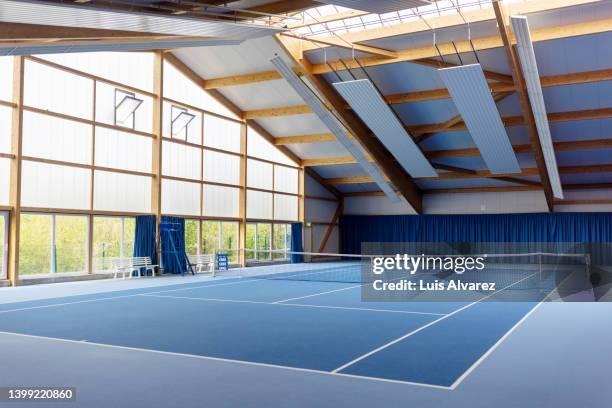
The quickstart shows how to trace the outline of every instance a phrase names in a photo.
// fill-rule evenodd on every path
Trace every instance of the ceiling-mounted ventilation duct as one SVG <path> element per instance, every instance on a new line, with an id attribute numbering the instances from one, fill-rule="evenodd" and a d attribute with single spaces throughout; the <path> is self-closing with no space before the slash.
<path id="1" fill-rule="evenodd" d="M 280 57 L 276 57 L 270 61 L 277 71 L 302 98 L 305 102 L 334 135 L 337 139 L 357 161 L 363 169 L 374 181 L 381 189 L 391 201 L 396 203 L 402 201 L 389 182 L 387 182 L 377 167 L 369 161 L 362 147 L 354 140 L 349 138 L 348 133 L 335 116 L 323 105 L 321 101 L 316 95 L 293 71 Z"/>
<path id="2" fill-rule="evenodd" d="M 487 167 L 493 174 L 510 173 L 520 173 L 521 169 L 503 123 L 480 64 L 469 65 L 438 69 L 441 78 L 448 90 L 474 142 L 478 148 Z"/>
<path id="3" fill-rule="evenodd" d="M 564 198 L 554 149 L 547 116 L 533 45 L 530 34 L 527 18 L 523 16 L 512 16 L 510 20 L 516 38 L 517 44 L 516 48 L 518 53 L 523 75 L 525 79 L 530 103 L 532 108 L 547 171 L 551 185 L 554 197 L 560 199 Z"/>
<path id="4" fill-rule="evenodd" d="M 286 30 L 260 25 L 235 23 L 227 21 L 198 19 L 185 16 L 162 16 L 149 13 L 108 10 L 75 4 L 28 1 L 0 0 L 0 22 L 97 29 L 129 31 L 143 33 L 195 36 L 231 39 L 247 39 L 271 35 Z"/>
<path id="5" fill-rule="evenodd" d="M 334 83 L 335 89 L 339 92 L 361 119 L 372 131 L 406 171 L 413 177 L 436 177 L 437 173 L 389 106 L 383 99 L 370 80 L 366 79 L 356 80 Z"/>

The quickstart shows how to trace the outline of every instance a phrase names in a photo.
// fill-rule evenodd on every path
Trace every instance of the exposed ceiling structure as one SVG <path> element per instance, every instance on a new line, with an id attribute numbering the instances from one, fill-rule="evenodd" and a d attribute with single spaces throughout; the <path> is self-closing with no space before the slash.
<path id="1" fill-rule="evenodd" d="M 200 46 L 171 45 L 163 46 L 201 78 L 205 88 L 237 105 L 246 122 L 266 133 L 272 142 L 302 163 L 321 182 L 342 196 L 384 195 L 362 164 L 363 157 L 355 158 L 270 63 L 277 55 L 314 88 L 321 100 L 367 154 L 363 156 L 379 169 L 387 182 L 419 212 L 423 195 L 442 193 L 475 194 L 506 191 L 541 191 L 550 209 L 565 203 L 558 191 L 612 188 L 612 3 L 608 0 L 439 0 L 423 6 L 379 14 L 311 1 L 248 0 L 232 1 L 164 1 L 130 2 L 92 0 L 79 3 L 79 7 L 96 7 L 207 21 L 233 22 L 252 30 L 285 30 L 279 34 L 257 36 L 238 45 Z M 491 159 L 483 156 L 487 134 L 471 135 L 469 120 L 465 121 L 438 70 L 478 63 L 490 91 L 486 106 L 496 108 L 504 128 L 495 130 L 509 141 L 519 168 L 507 173 L 492 168 Z M 401 163 L 388 143 L 356 113 L 332 84 L 368 79 L 405 129 L 398 137 L 411 139 L 438 174 L 411 176 Z M 62 27 L 54 31 L 38 25 L 40 36 L 49 41 L 56 37 L 116 42 L 112 36 L 132 41 L 205 41 L 209 37 L 163 34 Z M 538 80 L 528 71 L 511 22 L 511 16 L 525 16 L 528 24 L 539 79 L 540 99 L 534 94 Z M 11 24 L 0 27 L 1 38 L 40 44 L 40 39 L 22 36 L 24 24 Z M 489 153 L 508 149 L 494 141 L 486 147 Z M 551 143 L 547 144 L 543 125 L 547 121 Z M 216 40 L 230 40 L 220 35 Z"/>

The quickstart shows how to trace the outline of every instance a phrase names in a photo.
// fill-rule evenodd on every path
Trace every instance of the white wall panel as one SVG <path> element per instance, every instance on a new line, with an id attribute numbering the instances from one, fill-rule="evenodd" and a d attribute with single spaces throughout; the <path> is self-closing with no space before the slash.
<path id="1" fill-rule="evenodd" d="M 123 169 L 135 171 L 150 172 L 152 167 L 152 147 L 153 139 L 144 136 L 140 136 L 125 132 L 100 127 L 96 127 L 96 141 L 95 164 L 99 166 Z"/>
<path id="2" fill-rule="evenodd" d="M 305 221 L 328 221 L 332 219 L 338 206 L 337 202 L 326 201 L 322 200 L 310 199 L 307 198 L 305 204 Z"/>
<path id="3" fill-rule="evenodd" d="M 240 157 L 234 155 L 226 154 L 214 151 L 206 150 L 204 152 L 204 166 L 203 170 L 204 180 L 214 182 L 230 184 L 240 184 Z"/>
<path id="4" fill-rule="evenodd" d="M 25 69 L 24 98 L 25 105 L 88 119 L 92 119 L 93 85 L 92 80 L 41 64 L 26 60 Z"/>
<path id="5" fill-rule="evenodd" d="M 12 117 L 12 108 L 5 106 L 0 106 L 0 153 L 11 153 L 11 139 Z"/>
<path id="6" fill-rule="evenodd" d="M 90 52 L 86 53 L 77 53 L 49 54 L 40 56 L 45 59 L 66 66 L 100 77 L 152 92 L 153 90 L 153 70 L 154 54 L 149 52 Z"/>
<path id="7" fill-rule="evenodd" d="M 201 156 L 201 149 L 183 145 L 176 143 L 164 141 L 162 151 L 162 171 L 164 175 L 200 180 Z"/>
<path id="8" fill-rule="evenodd" d="M 13 64 L 13 57 L 2 56 L 0 59 L 0 100 L 8 101 L 12 101 L 12 92 Z"/>
<path id="9" fill-rule="evenodd" d="M 275 166 L 274 173 L 274 190 L 277 191 L 298 194 L 298 169 L 290 168 L 282 166 Z"/>
<path id="10" fill-rule="evenodd" d="M 23 155 L 84 164 L 91 164 L 92 146 L 92 126 L 74 121 L 67 120 L 37 113 L 25 111 L 23 115 Z"/>
<path id="11" fill-rule="evenodd" d="M 241 127 L 240 123 L 220 118 L 210 115 L 204 115 L 204 132 L 203 136 L 204 140 L 204 145 L 206 146 L 238 153 L 240 152 L 240 137 Z"/>
<path id="12" fill-rule="evenodd" d="M 265 189 L 271 190 L 273 186 L 273 165 L 269 163 L 259 161 L 251 159 L 247 159 L 247 186 L 256 188 Z"/>
<path id="13" fill-rule="evenodd" d="M 163 179 L 162 182 L 162 212 L 167 214 L 190 215 L 200 216 L 200 184 L 187 182 Z"/>
<path id="14" fill-rule="evenodd" d="M 189 79 L 182 74 L 170 63 L 164 63 L 164 87 L 163 92 L 165 97 L 194 106 L 198 108 L 226 116 L 236 118 L 235 115 Z"/>
<path id="15" fill-rule="evenodd" d="M 88 209 L 90 198 L 90 171 L 85 169 L 53 165 L 35 162 L 25 161 L 22 164 L 22 179 L 21 204 L 25 207 L 80 209 Z"/>
<path id="16" fill-rule="evenodd" d="M 8 205 L 9 203 L 10 176 L 10 170 L 11 160 L 6 158 L 0 158 L 0 205 Z"/>
<path id="17" fill-rule="evenodd" d="M 276 147 L 270 143 L 251 127 L 248 127 L 247 132 L 247 151 L 249 156 L 255 157 L 290 165 L 296 165 L 296 163 L 291 160 Z"/>
<path id="18" fill-rule="evenodd" d="M 272 219 L 272 193 L 261 192 L 259 191 L 247 190 L 247 218 L 262 219 Z"/>
<path id="19" fill-rule="evenodd" d="M 298 217 L 298 196 L 293 196 L 278 194 L 274 194 L 274 219 L 279 220 L 297 221 Z"/>
<path id="20" fill-rule="evenodd" d="M 239 217 L 239 189 L 235 188 L 203 184 L 203 215 L 207 216 L 228 217 Z"/>
<path id="21" fill-rule="evenodd" d="M 120 211 L 150 213 L 151 209 L 151 177 L 122 174 L 110 172 L 96 171 L 94 175 L 94 209 L 108 211 Z"/>

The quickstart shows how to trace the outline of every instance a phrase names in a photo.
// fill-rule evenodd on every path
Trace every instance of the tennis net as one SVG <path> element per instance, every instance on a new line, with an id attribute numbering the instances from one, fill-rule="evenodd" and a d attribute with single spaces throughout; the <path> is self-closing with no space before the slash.
<path id="1" fill-rule="evenodd" d="M 403 268 L 402 263 L 391 265 L 380 273 L 375 273 L 375 266 L 381 263 L 380 259 L 395 259 L 397 255 L 368 255 L 297 252 L 282 251 L 288 259 L 300 259 L 302 262 L 277 264 L 271 263 L 255 268 L 248 268 L 248 276 L 256 279 L 333 282 L 365 284 L 378 280 L 389 281 L 417 278 L 427 281 L 459 279 L 464 282 L 494 282 L 500 287 L 510 286 L 514 289 L 552 289 L 571 274 L 577 273 L 584 278 L 588 277 L 590 260 L 588 254 L 580 253 L 551 253 L 539 252 L 494 254 L 406 255 L 409 257 L 421 259 L 419 268 Z M 465 263 L 467 258 L 480 259 L 482 268 L 476 268 L 472 262 Z"/>

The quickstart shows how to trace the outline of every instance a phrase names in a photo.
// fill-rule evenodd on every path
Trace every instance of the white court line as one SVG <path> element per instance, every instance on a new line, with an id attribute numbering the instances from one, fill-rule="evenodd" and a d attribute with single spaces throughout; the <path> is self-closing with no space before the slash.
<path id="1" fill-rule="evenodd" d="M 443 316 L 446 314 L 441 313 L 397 310 L 387 309 L 364 308 L 350 307 L 323 305 L 301 304 L 257 301 L 241 300 L 210 298 L 196 298 L 192 297 L 148 294 L 143 294 L 140 296 L 177 299 L 182 299 L 200 301 L 225 302 L 230 303 L 240 303 L 259 304 L 279 306 L 305 307 L 310 308 L 316 308 L 335 309 L 361 311 L 380 312 L 390 313 L 411 314 Z"/>
<path id="2" fill-rule="evenodd" d="M 478 366 L 502 344 L 510 335 L 513 332 L 545 302 L 555 290 L 558 290 L 573 273 L 570 273 L 567 277 L 554 288 L 535 306 L 527 313 L 511 328 L 491 347 L 460 376 L 455 381 L 450 387 L 453 390 L 457 388 Z"/>
<path id="3" fill-rule="evenodd" d="M 303 296 L 280 300 L 272 303 L 279 304 L 290 301 L 302 299 L 312 297 L 318 296 L 331 293 L 357 288 L 364 286 L 365 285 L 354 285 L 356 286 L 352 286 L 333 290 L 311 294 Z"/>
<path id="4" fill-rule="evenodd" d="M 153 294 L 170 292 L 211 287 L 223 286 L 260 281 L 256 279 L 251 280 L 242 280 L 238 282 L 233 282 L 214 285 L 207 285 L 193 286 L 186 288 L 181 288 L 134 294 L 115 296 L 100 298 L 69 302 L 51 304 L 12 309 L 4 310 L 0 310 L 0 314 L 29 310 L 39 309 L 63 306 L 76 304 L 98 302 L 100 301 L 117 299 L 134 297 L 146 294 Z M 139 289 L 130 289 L 134 291 Z"/>
<path id="5" fill-rule="evenodd" d="M 336 373 L 345 369 L 377 353 L 414 335 L 431 326 L 456 314 L 492 296 L 497 293 L 513 286 L 529 278 L 538 274 L 537 272 L 494 292 L 473 302 L 462 307 L 418 328 L 371 351 L 333 370 L 332 372 Z"/>
<path id="6" fill-rule="evenodd" d="M 58 338 L 26 334 L 2 331 L 0 331 L 0 335 L 9 335 L 41 340 L 51 341 L 74 344 L 78 344 L 82 346 L 88 346 L 141 352 L 196 359 L 252 366 L 287 370 L 292 371 L 340 377 L 351 378 L 381 382 L 416 386 L 446 390 L 450 390 L 450 387 L 433 384 L 412 382 L 374 377 L 337 373 L 319 370 L 278 365 L 215 357 L 198 355 L 141 348 L 122 346 L 79 340 L 75 340 Z"/>

